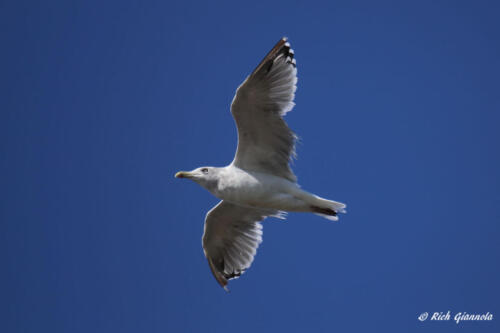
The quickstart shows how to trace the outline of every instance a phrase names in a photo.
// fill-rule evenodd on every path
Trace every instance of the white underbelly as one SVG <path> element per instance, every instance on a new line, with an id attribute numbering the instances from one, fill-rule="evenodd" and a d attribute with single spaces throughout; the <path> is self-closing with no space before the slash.
<path id="1" fill-rule="evenodd" d="M 290 211 L 304 211 L 307 206 L 303 200 L 298 198 L 293 194 L 300 190 L 297 185 L 283 178 L 265 174 L 243 172 L 233 179 L 229 178 L 226 181 L 215 194 L 221 199 L 231 202 L 235 204 L 257 208 L 261 208 Z"/>

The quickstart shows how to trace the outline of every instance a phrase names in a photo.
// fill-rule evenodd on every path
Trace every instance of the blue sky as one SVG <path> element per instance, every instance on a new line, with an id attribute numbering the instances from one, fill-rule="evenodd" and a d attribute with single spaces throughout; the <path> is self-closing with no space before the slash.
<path id="1" fill-rule="evenodd" d="M 319 332 L 444 332 L 449 331 L 498 332 L 500 311 L 500 171 L 500 84 L 499 3 L 492 1 L 383 1 L 277 2 L 61 1 L 5 1 L 0 6 L 2 72 L 0 110 L 0 261 L 0 331 L 5 332 Z M 294 169 L 304 189 L 348 204 L 348 212 L 336 224 L 308 214 L 290 214 L 287 221 L 269 220 L 264 223 L 264 239 L 253 265 L 241 278 L 230 283 L 231 294 L 225 293 L 212 277 L 200 246 L 205 214 L 218 200 L 193 183 L 173 178 L 174 172 L 204 165 L 224 166 L 232 160 L 236 145 L 236 131 L 229 110 L 234 91 L 280 37 L 287 35 L 296 53 L 299 80 L 295 108 L 285 119 L 301 138 Z M 419 322 L 416 317 L 422 312 L 445 311 L 494 314 L 493 322 Z"/>

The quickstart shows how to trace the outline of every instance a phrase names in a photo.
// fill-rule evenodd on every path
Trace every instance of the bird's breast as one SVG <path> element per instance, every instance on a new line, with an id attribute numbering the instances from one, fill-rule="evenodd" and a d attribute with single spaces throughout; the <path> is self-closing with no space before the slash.
<path id="1" fill-rule="evenodd" d="M 219 182 L 216 193 L 214 193 L 218 198 L 242 205 L 257 207 L 261 207 L 275 200 L 277 195 L 280 195 L 287 191 L 287 187 L 285 183 L 291 183 L 286 180 L 275 176 L 238 170 L 235 172 L 227 173 Z"/>

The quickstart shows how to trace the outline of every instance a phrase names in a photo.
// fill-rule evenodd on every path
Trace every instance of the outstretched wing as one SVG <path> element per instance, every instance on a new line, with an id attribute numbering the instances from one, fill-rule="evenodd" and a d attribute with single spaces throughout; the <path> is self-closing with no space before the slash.
<path id="1" fill-rule="evenodd" d="M 296 65 L 293 52 L 286 38 L 282 38 L 256 68 L 238 88 L 231 106 L 231 110 L 238 129 L 238 145 L 233 165 L 246 170 L 264 172 L 280 176 L 295 182 L 296 178 L 289 165 L 290 159 L 295 156 L 295 147 L 296 135 L 291 131 L 282 117 L 293 108 L 297 79 Z"/>
<path id="2" fill-rule="evenodd" d="M 272 210 L 263 210 L 244 207 L 232 204 L 225 201 L 221 201 L 207 213 L 202 241 L 203 249 L 213 275 L 222 287 L 227 290 L 226 286 L 229 279 L 236 278 L 240 276 L 252 263 L 258 247 L 262 240 L 262 225 L 259 223 L 269 215 L 279 216 L 279 212 Z"/>

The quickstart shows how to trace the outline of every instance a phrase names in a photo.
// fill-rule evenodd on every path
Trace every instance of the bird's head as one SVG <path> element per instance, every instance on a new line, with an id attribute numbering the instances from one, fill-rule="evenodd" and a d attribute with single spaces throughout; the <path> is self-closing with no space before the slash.
<path id="1" fill-rule="evenodd" d="M 180 171 L 175 174 L 175 178 L 185 178 L 190 179 L 194 181 L 203 187 L 210 191 L 217 185 L 218 179 L 218 172 L 220 168 L 210 167 L 202 167 L 189 171 Z"/>

